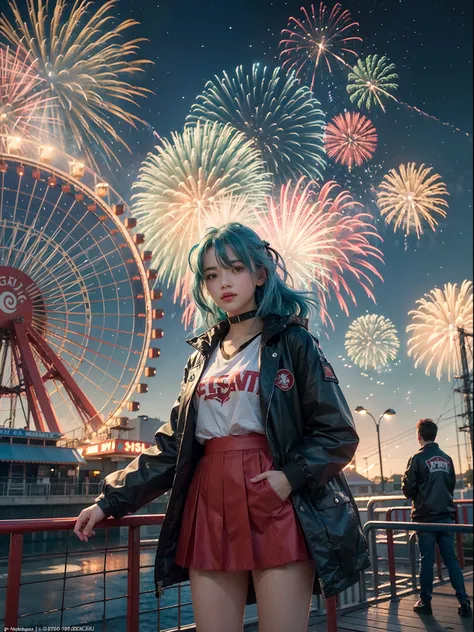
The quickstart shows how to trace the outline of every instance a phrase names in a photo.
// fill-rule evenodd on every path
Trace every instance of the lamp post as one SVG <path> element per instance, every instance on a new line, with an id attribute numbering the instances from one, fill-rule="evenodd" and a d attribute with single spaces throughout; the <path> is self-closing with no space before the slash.
<path id="1" fill-rule="evenodd" d="M 375 424 L 377 432 L 379 459 L 380 470 L 382 489 L 382 493 L 386 492 L 385 491 L 384 478 L 383 474 L 382 455 L 381 449 L 380 432 L 380 423 L 382 418 L 394 416 L 396 413 L 393 409 L 389 408 L 381 415 L 377 421 L 369 411 L 362 406 L 358 406 L 354 409 L 356 413 L 364 415 L 366 414 L 370 416 L 373 420 Z"/>

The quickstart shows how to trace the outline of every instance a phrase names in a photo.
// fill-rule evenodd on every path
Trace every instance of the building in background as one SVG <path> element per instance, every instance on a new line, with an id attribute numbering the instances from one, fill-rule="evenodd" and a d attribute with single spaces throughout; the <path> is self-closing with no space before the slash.
<path id="1" fill-rule="evenodd" d="M 0 428 L 0 495 L 22 495 L 27 493 L 27 487 L 41 494 L 41 488 L 49 488 L 51 481 L 60 481 L 66 485 L 76 483 L 79 475 L 79 466 L 85 463 L 78 450 L 68 447 L 59 447 L 58 444 L 63 436 L 59 433 L 44 432 L 15 428 Z"/>
<path id="2" fill-rule="evenodd" d="M 140 415 L 136 418 L 131 419 L 125 418 L 118 418 L 115 426 L 108 427 L 107 433 L 95 441 L 93 440 L 78 446 L 77 450 L 84 460 L 80 470 L 80 482 L 87 480 L 90 484 L 98 482 L 114 471 L 125 468 L 127 464 L 142 452 L 155 444 L 154 435 L 157 430 L 164 422 L 157 418 L 153 418 L 146 415 Z"/>
<path id="3" fill-rule="evenodd" d="M 353 469 L 348 468 L 343 470 L 352 493 L 355 496 L 369 496 L 374 494 L 376 489 L 376 484 L 360 474 Z"/>

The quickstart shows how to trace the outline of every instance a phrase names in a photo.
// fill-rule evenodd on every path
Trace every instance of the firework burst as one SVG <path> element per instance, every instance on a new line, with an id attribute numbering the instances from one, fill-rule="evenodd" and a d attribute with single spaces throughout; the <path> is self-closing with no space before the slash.
<path id="1" fill-rule="evenodd" d="M 247 208 L 258 208 L 263 205 L 270 188 L 270 182 L 259 153 L 243 134 L 234 130 L 230 125 L 224 126 L 217 123 L 199 123 L 194 127 L 186 128 L 182 134 L 172 133 L 172 142 L 165 140 L 156 149 L 156 153 L 150 153 L 142 165 L 139 178 L 134 187 L 140 191 L 134 195 L 136 215 L 144 219 L 151 230 L 150 249 L 157 253 L 156 263 L 159 281 L 168 284 L 179 283 L 186 273 L 188 253 L 199 237 L 209 218 L 215 219 L 216 204 L 232 195 L 245 196 Z M 243 213 L 243 206 L 239 212 Z"/>
<path id="2" fill-rule="evenodd" d="M 345 348 L 351 360 L 359 367 L 365 370 L 379 370 L 395 360 L 400 346 L 395 327 L 390 320 L 382 316 L 374 314 L 368 314 L 354 320 L 349 327 L 345 339 Z"/>
<path id="3" fill-rule="evenodd" d="M 325 123 L 319 102 L 307 87 L 301 85 L 294 75 L 285 75 L 279 67 L 271 71 L 255 63 L 250 74 L 245 74 L 242 67 L 237 68 L 234 75 L 230 76 L 226 73 L 207 83 L 204 91 L 197 99 L 187 120 L 191 125 L 201 120 L 230 124 L 248 137 L 261 152 L 268 171 L 280 182 L 306 175 L 311 178 L 320 178 L 324 167 L 324 153 L 322 141 Z"/>
<path id="4" fill-rule="evenodd" d="M 343 215 L 335 225 L 335 238 L 343 256 L 337 257 L 331 262 L 329 274 L 327 278 L 327 294 L 334 297 L 345 314 L 349 315 L 348 299 L 357 306 L 356 296 L 351 287 L 352 281 L 362 288 L 367 296 L 375 303 L 373 276 L 383 280 L 382 276 L 376 266 L 384 261 L 382 251 L 374 243 L 382 240 L 372 222 L 372 217 L 369 213 L 361 212 Z M 339 194 L 345 198 L 344 204 L 351 209 L 362 206 L 354 201 L 347 191 Z M 323 322 L 325 322 L 324 314 L 327 313 L 325 297 L 321 296 L 321 300 L 323 307 Z"/>
<path id="5" fill-rule="evenodd" d="M 408 355 L 413 357 L 416 366 L 424 365 L 426 374 L 430 375 L 433 370 L 439 381 L 445 373 L 449 381 L 458 373 L 462 371 L 460 357 L 458 328 L 462 328 L 467 333 L 473 334 L 473 282 L 465 280 L 461 285 L 449 283 L 444 285 L 443 289 L 435 288 L 416 302 L 417 308 L 409 312 L 411 323 L 406 329 L 410 336 L 408 340 Z M 468 362 L 471 369 L 473 365 L 472 349 L 468 349 Z"/>
<path id="6" fill-rule="evenodd" d="M 390 98 L 398 102 L 392 93 L 398 89 L 398 76 L 395 71 L 395 65 L 389 62 L 385 56 L 374 55 L 370 55 L 363 59 L 359 59 L 354 67 L 348 76 L 347 92 L 349 93 L 350 100 L 360 109 L 364 107 L 368 110 L 378 105 L 385 113 L 384 102 L 386 99 Z"/>
<path id="7" fill-rule="evenodd" d="M 324 141 L 326 151 L 329 157 L 338 162 L 347 166 L 351 169 L 355 165 L 360 166 L 372 157 L 375 151 L 377 143 L 377 134 L 375 128 L 369 119 L 359 113 L 346 112 L 335 117 L 327 124 Z"/>
<path id="8" fill-rule="evenodd" d="M 268 212 L 258 218 L 259 226 L 256 230 L 262 237 L 270 242 L 272 247 L 279 252 L 285 262 L 287 270 L 293 280 L 294 286 L 298 289 L 309 289 L 313 283 L 317 284 L 320 291 L 325 291 L 326 287 L 325 281 L 329 272 L 329 262 L 340 252 L 334 234 L 334 222 L 338 214 L 336 210 L 338 202 L 328 196 L 321 204 L 313 200 L 312 182 L 304 185 L 304 180 L 300 179 L 292 189 L 291 182 L 281 187 L 278 201 L 268 198 Z"/>
<path id="9" fill-rule="evenodd" d="M 352 280 L 362 287 L 368 296 L 374 300 L 372 275 L 382 278 L 372 260 L 383 261 L 382 252 L 370 242 L 380 238 L 370 221 L 369 214 L 353 212 L 361 205 L 354 201 L 347 191 L 341 191 L 336 182 L 328 182 L 314 192 L 314 183 L 310 183 L 304 187 L 301 179 L 292 190 L 290 183 L 281 188 L 279 202 L 269 199 L 267 215 L 259 217 L 260 227 L 258 231 L 262 238 L 267 239 L 282 256 L 297 289 L 307 289 L 315 284 L 320 302 L 320 314 L 323 323 L 333 324 L 328 312 L 328 299 L 334 296 L 343 312 L 348 313 L 347 297 L 356 304 L 356 297 L 350 286 Z"/>
<path id="10" fill-rule="evenodd" d="M 290 17 L 288 28 L 283 30 L 280 45 L 283 49 L 280 54 L 283 68 L 290 71 L 294 71 L 299 76 L 310 77 L 311 90 L 313 89 L 317 74 L 324 68 L 332 74 L 334 65 L 349 66 L 345 58 L 352 56 L 358 57 L 355 47 L 362 41 L 361 37 L 356 35 L 359 24 L 352 20 L 350 12 L 342 9 L 340 3 L 336 3 L 330 12 L 325 4 L 321 1 L 318 12 L 312 4 L 309 12 L 305 7 L 300 8 L 303 14 L 301 18 Z"/>
<path id="11" fill-rule="evenodd" d="M 448 195 L 445 185 L 438 174 L 431 174 L 432 168 L 427 168 L 422 164 L 419 168 L 413 162 L 406 165 L 400 165 L 398 170 L 392 169 L 383 179 L 380 185 L 377 200 L 380 211 L 387 224 L 393 224 L 395 231 L 401 227 L 407 235 L 413 232 L 420 238 L 425 222 L 434 231 L 438 223 L 434 216 L 436 214 L 446 217 L 444 207 L 449 206 L 443 196 Z"/>
<path id="12" fill-rule="evenodd" d="M 253 204 L 249 203 L 248 197 L 244 195 L 228 195 L 230 196 L 220 198 L 202 209 L 198 219 L 199 223 L 199 232 L 202 233 L 211 227 L 218 228 L 230 222 L 236 222 L 244 224 L 252 228 L 256 227 L 257 215 L 263 211 L 255 208 Z"/>
<path id="13" fill-rule="evenodd" d="M 124 80 L 143 70 L 146 61 L 134 59 L 140 39 L 122 42 L 123 32 L 138 23 L 130 18 L 116 25 L 112 12 L 118 0 L 107 0 L 94 12 L 89 14 L 92 4 L 89 0 L 76 0 L 70 9 L 66 0 L 56 0 L 53 11 L 46 0 L 26 0 L 28 20 L 23 17 L 18 4 L 11 0 L 10 5 L 14 18 L 13 24 L 4 15 L 0 16 L 0 32 L 12 46 L 24 51 L 34 63 L 35 70 L 48 87 L 49 95 L 56 98 L 48 109 L 47 119 L 53 120 L 52 131 L 63 149 L 71 141 L 95 164 L 93 148 L 100 148 L 108 158 L 115 157 L 113 143 L 127 147 L 113 123 L 114 117 L 134 126 L 140 120 L 127 109 L 136 105 L 136 97 L 145 96 L 149 91 L 131 84 Z"/>
<path id="14" fill-rule="evenodd" d="M 0 46 L 0 134 L 40 138 L 43 125 L 47 123 L 46 114 L 47 109 L 54 100 L 46 96 L 47 91 L 44 83 L 38 76 L 34 68 L 34 63 L 29 62 L 29 55 L 24 56 L 19 48 L 14 52 L 8 47 Z"/>

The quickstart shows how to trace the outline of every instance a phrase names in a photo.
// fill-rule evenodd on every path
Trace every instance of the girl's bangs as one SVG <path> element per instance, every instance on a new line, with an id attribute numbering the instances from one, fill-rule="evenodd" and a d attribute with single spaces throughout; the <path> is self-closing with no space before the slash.
<path id="1" fill-rule="evenodd" d="M 204 277 L 204 258 L 209 249 L 214 247 L 218 265 L 224 268 L 230 269 L 234 265 L 233 262 L 236 259 L 240 260 L 251 272 L 253 268 L 249 254 L 243 243 L 239 240 L 232 239 L 232 235 L 212 235 L 201 246 L 198 255 L 198 263 L 197 268 L 201 281 Z M 227 250 L 228 245 L 235 255 L 235 259 L 229 257 Z"/>

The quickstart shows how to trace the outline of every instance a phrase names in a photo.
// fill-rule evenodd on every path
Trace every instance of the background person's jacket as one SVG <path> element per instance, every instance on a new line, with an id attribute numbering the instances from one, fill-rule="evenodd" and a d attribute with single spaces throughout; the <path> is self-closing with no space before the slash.
<path id="1" fill-rule="evenodd" d="M 402 491 L 407 498 L 412 499 L 412 509 L 411 516 L 413 521 L 422 522 L 432 522 L 445 518 L 455 518 L 456 513 L 453 498 L 456 480 L 454 465 L 450 456 L 440 449 L 437 442 L 426 443 L 409 461 L 402 482 Z"/>
<path id="2" fill-rule="evenodd" d="M 269 443 L 275 468 L 284 471 L 293 488 L 290 496 L 317 571 L 312 593 L 329 596 L 339 593 L 358 581 L 361 573 L 370 563 L 357 507 L 342 470 L 352 459 L 359 442 L 352 416 L 334 373 L 319 347 L 318 342 L 307 330 L 304 321 L 287 316 L 268 315 L 264 320 L 261 349 L 259 396 L 262 420 Z M 155 565 L 156 595 L 160 596 L 163 588 L 189 579 L 188 570 L 174 563 L 185 501 L 197 464 L 203 453 L 203 447 L 195 438 L 196 411 L 193 402 L 193 395 L 213 351 L 229 329 L 228 320 L 223 320 L 206 332 L 188 341 L 196 349 L 187 362 L 179 397 L 172 410 L 170 421 L 159 429 L 155 436 L 156 446 L 146 450 L 123 470 L 112 473 L 105 480 L 103 491 L 97 502 L 106 515 L 118 518 L 139 508 L 170 489 L 171 495 L 159 539 Z M 281 369 L 292 374 L 291 388 L 278 388 L 278 380 Z M 255 593 L 251 573 L 247 603 L 255 603 Z"/>

